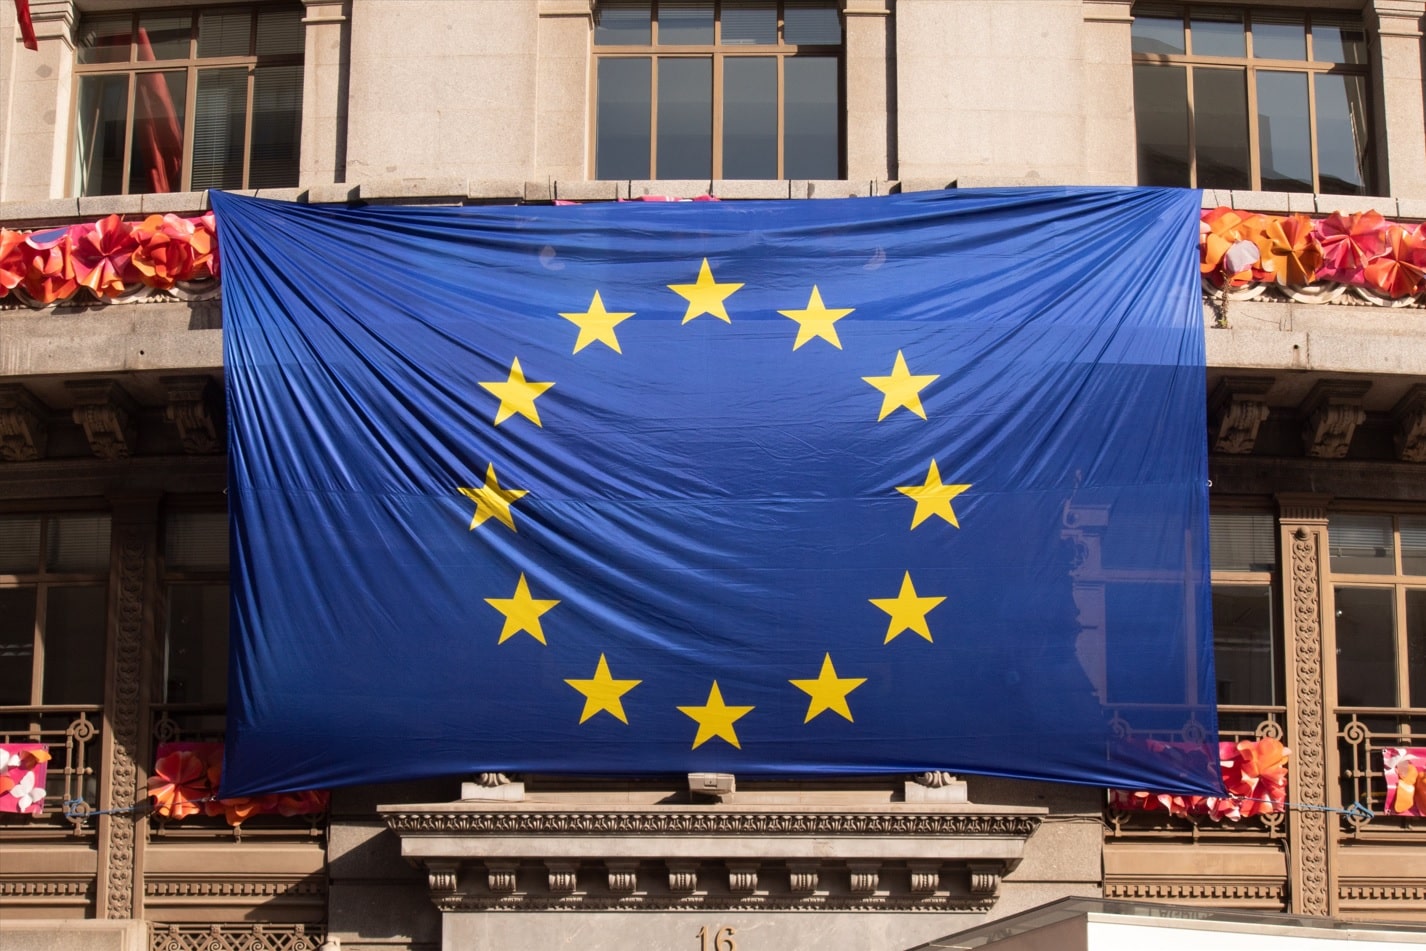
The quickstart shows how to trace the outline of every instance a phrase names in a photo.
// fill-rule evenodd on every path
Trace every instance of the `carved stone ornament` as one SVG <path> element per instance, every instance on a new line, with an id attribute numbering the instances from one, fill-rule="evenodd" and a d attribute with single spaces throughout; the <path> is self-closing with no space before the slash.
<path id="1" fill-rule="evenodd" d="M 931 895 L 940 887 L 940 861 L 913 861 L 908 863 L 910 875 L 910 891 L 915 895 Z"/>
<path id="2" fill-rule="evenodd" d="M 758 886 L 759 863 L 754 862 L 728 862 L 728 883 L 729 891 L 735 894 L 746 894 L 755 891 Z"/>
<path id="3" fill-rule="evenodd" d="M 677 894 L 692 894 L 698 886 L 697 864 L 686 862 L 669 862 L 668 867 L 668 885 L 670 892 Z"/>
<path id="4" fill-rule="evenodd" d="M 0 385 L 0 461 L 22 462 L 40 460 L 44 455 L 47 439 L 46 421 L 49 415 L 48 409 L 22 386 L 15 384 Z"/>
<path id="5" fill-rule="evenodd" d="M 606 862 L 608 888 L 611 893 L 617 894 L 630 894 L 634 892 L 637 885 L 637 864 L 633 862 L 620 861 L 616 862 Z"/>
<path id="6" fill-rule="evenodd" d="M 1256 442 L 1260 425 L 1268 418 L 1269 410 L 1265 398 L 1274 383 L 1271 377 L 1228 377 L 1219 381 L 1209 401 L 1209 412 L 1216 429 L 1214 448 L 1218 453 L 1245 454 L 1251 453 Z"/>
<path id="7" fill-rule="evenodd" d="M 819 875 L 817 862 L 795 862 L 789 864 L 789 891 L 794 894 L 810 894 L 816 890 L 819 884 Z"/>
<path id="8" fill-rule="evenodd" d="M 548 889 L 551 893 L 558 895 L 571 893 L 575 890 L 577 882 L 577 864 L 573 862 L 546 861 Z"/>
<path id="9" fill-rule="evenodd" d="M 513 811 L 471 811 L 409 812 L 393 807 L 381 810 L 389 828 L 401 835 L 628 835 L 695 836 L 751 835 L 803 837 L 813 835 L 958 836 L 986 836 L 1027 838 L 1040 826 L 1041 815 L 1017 813 L 887 812 L 787 812 L 757 811 L 711 813 L 690 811 L 608 812 L 564 811 L 519 812 Z"/>
<path id="10" fill-rule="evenodd" d="M 1415 463 L 1426 462 L 1426 385 L 1419 384 L 1410 388 L 1405 396 L 1397 404 L 1391 413 L 1396 427 L 1394 438 L 1397 457 L 1402 461 Z"/>
<path id="11" fill-rule="evenodd" d="M 434 896 L 453 893 L 458 889 L 458 867 L 454 864 L 432 863 L 427 865 L 428 877 L 428 887 Z"/>
<path id="12" fill-rule="evenodd" d="M 1302 433 L 1306 455 L 1322 459 L 1341 459 L 1346 457 L 1355 430 L 1366 418 L 1361 405 L 1362 399 L 1371 386 L 1369 381 L 1324 380 L 1316 384 L 1302 405 L 1303 428 Z"/>
<path id="13" fill-rule="evenodd" d="M 83 381 L 68 381 L 64 384 L 74 398 L 73 420 L 82 428 L 94 454 L 101 459 L 112 460 L 127 458 L 137 449 L 138 406 L 114 380 L 87 380 Z"/>
<path id="14" fill-rule="evenodd" d="M 211 454 L 221 451 L 223 444 L 222 406 L 219 391 L 210 378 L 205 376 L 162 377 L 162 382 L 167 389 L 166 417 L 177 429 L 185 452 L 191 454 Z"/>
<path id="15" fill-rule="evenodd" d="M 514 864 L 487 862 L 487 886 L 492 893 L 499 895 L 510 894 L 515 891 L 517 883 L 517 869 Z"/>
<path id="16" fill-rule="evenodd" d="M 874 893 L 879 885 L 880 862 L 848 862 L 849 876 L 849 891 L 854 895 L 865 896 Z"/>
<path id="17" fill-rule="evenodd" d="M 969 887 L 971 895 L 975 897 L 990 898 L 997 895 L 1002 875 L 1003 867 L 998 863 L 986 863 L 970 862 Z"/>

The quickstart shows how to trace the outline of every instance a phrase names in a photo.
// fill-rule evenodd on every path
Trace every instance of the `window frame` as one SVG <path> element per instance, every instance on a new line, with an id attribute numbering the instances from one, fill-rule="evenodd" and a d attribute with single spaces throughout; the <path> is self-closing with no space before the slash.
<path id="1" fill-rule="evenodd" d="M 1285 722 L 1289 687 L 1282 599 L 1281 575 L 1280 522 L 1268 504 L 1247 500 L 1227 500 L 1213 499 L 1210 510 L 1212 517 L 1255 516 L 1267 518 L 1272 525 L 1266 539 L 1270 543 L 1273 556 L 1273 565 L 1266 569 L 1258 567 L 1232 568 L 1211 564 L 1209 581 L 1211 597 L 1224 589 L 1266 589 L 1270 626 L 1270 704 L 1225 704 L 1220 696 L 1217 706 L 1220 722 L 1220 732 L 1236 736 L 1246 733 L 1246 728 L 1222 728 L 1222 720 L 1257 716 L 1260 720 L 1253 732 L 1257 735 L 1268 735 L 1265 730 L 1281 739 L 1285 734 Z M 1218 624 L 1215 616 L 1213 633 L 1216 669 L 1218 661 Z M 1266 727 L 1268 723 L 1276 725 L 1276 732 Z"/>
<path id="2" fill-rule="evenodd" d="M 769 0 L 776 4 L 777 44 L 723 44 L 723 9 L 734 0 L 709 0 L 713 5 L 713 43 L 659 45 L 659 0 L 643 0 L 650 10 L 651 28 L 648 44 L 596 44 L 591 25 L 589 81 L 591 107 L 588 120 L 588 177 L 594 181 L 621 181 L 622 177 L 604 179 L 598 177 L 599 64 L 606 59 L 647 59 L 650 65 L 649 168 L 648 180 L 659 180 L 658 161 L 659 65 L 660 59 L 709 59 L 711 63 L 711 143 L 710 180 L 723 180 L 724 84 L 724 62 L 730 58 L 775 58 L 778 87 L 776 144 L 777 152 L 777 180 L 786 180 L 785 66 L 787 58 L 834 58 L 836 65 L 837 123 L 837 178 L 846 177 L 846 20 L 839 6 L 820 0 Z M 787 44 L 784 39 L 786 12 L 789 7 L 826 8 L 832 6 L 839 19 L 841 42 L 835 45 Z M 641 5 L 613 0 L 597 5 L 603 9 Z"/>
<path id="3" fill-rule="evenodd" d="M 1246 95 L 1247 145 L 1249 164 L 1248 190 L 1263 190 L 1257 78 L 1259 71 L 1307 76 L 1308 132 L 1312 173 L 1311 194 L 1322 194 L 1322 172 L 1319 146 L 1317 78 L 1328 75 L 1360 77 L 1362 93 L 1362 114 L 1367 125 L 1363 139 L 1366 144 L 1361 171 L 1363 180 L 1360 193 L 1347 194 L 1373 195 L 1379 175 L 1378 156 L 1371 127 L 1377 120 L 1374 107 L 1370 37 L 1361 18 L 1346 10 L 1320 9 L 1314 6 L 1270 7 L 1259 4 L 1206 6 L 1188 3 L 1148 2 L 1134 5 L 1131 16 L 1179 17 L 1183 27 L 1184 53 L 1131 53 L 1131 66 L 1179 67 L 1184 70 L 1188 122 L 1186 146 L 1189 188 L 1224 188 L 1230 186 L 1199 182 L 1197 146 L 1198 130 L 1194 99 L 1194 68 L 1234 69 L 1242 72 Z M 1301 17 L 1305 32 L 1304 60 L 1260 58 L 1254 55 L 1253 26 L 1256 17 L 1266 22 L 1280 21 L 1286 16 Z M 1244 52 L 1241 57 L 1193 53 L 1192 19 L 1232 13 L 1240 17 L 1244 32 Z M 1315 60 L 1313 27 L 1319 24 L 1354 29 L 1362 32 L 1364 62 L 1354 64 Z M 1138 134 L 1136 118 L 1136 164 L 1138 149 Z"/>

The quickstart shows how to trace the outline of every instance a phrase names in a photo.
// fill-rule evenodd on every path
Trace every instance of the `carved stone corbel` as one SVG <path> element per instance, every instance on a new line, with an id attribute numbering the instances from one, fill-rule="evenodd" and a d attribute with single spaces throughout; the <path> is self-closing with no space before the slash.
<path id="1" fill-rule="evenodd" d="M 547 879 L 549 891 L 553 894 L 560 895 L 570 894 L 575 890 L 577 882 L 577 864 L 571 861 L 566 862 L 546 860 L 545 864 L 547 871 Z"/>
<path id="2" fill-rule="evenodd" d="M 137 447 L 138 406 L 122 387 L 113 380 L 66 381 L 65 387 L 73 396 L 76 405 L 73 411 L 73 420 L 82 428 L 94 454 L 101 459 L 112 460 L 127 458 Z"/>
<path id="3" fill-rule="evenodd" d="M 606 861 L 607 879 L 609 891 L 617 895 L 626 895 L 631 894 L 635 891 L 637 884 L 637 863 L 632 861 Z"/>
<path id="4" fill-rule="evenodd" d="M 1214 448 L 1217 452 L 1233 454 L 1248 454 L 1253 450 L 1261 423 L 1267 419 L 1269 412 L 1265 397 L 1275 381 L 1269 377 L 1225 377 L 1219 381 L 1209 401 L 1209 412 L 1216 428 Z"/>
<path id="5" fill-rule="evenodd" d="M 758 884 L 759 862 L 749 862 L 729 861 L 727 864 L 729 891 L 735 894 L 747 894 L 757 890 Z"/>
<path id="6" fill-rule="evenodd" d="M 166 418 L 176 427 L 185 452 L 191 454 L 212 454 L 221 450 L 223 445 L 222 406 L 219 391 L 208 376 L 178 376 L 161 378 L 167 390 Z"/>
<path id="7" fill-rule="evenodd" d="M 667 863 L 668 869 L 668 882 L 669 890 L 676 894 L 691 894 L 696 890 L 698 882 L 697 865 L 691 862 L 675 862 L 671 861 Z"/>
<path id="8" fill-rule="evenodd" d="M 516 864 L 486 861 L 487 885 L 492 894 L 505 895 L 514 893 L 517 885 L 517 869 Z"/>
<path id="9" fill-rule="evenodd" d="M 0 461 L 36 461 L 44 456 L 47 439 L 46 421 L 49 414 L 48 409 L 20 384 L 6 384 L 0 387 Z"/>
<path id="10" fill-rule="evenodd" d="M 904 797 L 906 802 L 935 802 L 964 803 L 968 802 L 967 784 L 950 773 L 943 771 L 930 771 L 913 775 L 912 780 L 904 785 Z"/>
<path id="11" fill-rule="evenodd" d="M 1426 385 L 1418 384 L 1409 389 L 1406 394 L 1396 405 L 1392 411 L 1392 417 L 1396 428 L 1394 439 L 1397 458 L 1405 462 L 1426 462 Z"/>
<path id="12" fill-rule="evenodd" d="M 426 866 L 427 870 L 428 886 L 433 900 L 438 902 L 443 898 L 454 895 L 458 887 L 458 864 L 453 862 L 428 862 Z"/>
<path id="13" fill-rule="evenodd" d="M 969 862 L 969 889 L 972 897 L 984 899 L 992 898 L 997 895 L 1004 868 L 1002 864 L 997 862 Z"/>
<path id="14" fill-rule="evenodd" d="M 789 890 L 796 895 L 805 895 L 813 893 L 817 889 L 819 882 L 819 867 L 817 862 L 789 862 Z"/>
<path id="15" fill-rule="evenodd" d="M 514 781 L 511 775 L 495 772 L 485 772 L 476 774 L 473 780 L 461 783 L 461 801 L 472 801 L 520 802 L 525 800 L 525 787 L 523 782 Z"/>
<path id="16" fill-rule="evenodd" d="M 910 861 L 908 865 L 910 876 L 910 890 L 913 895 L 922 896 L 933 894 L 940 886 L 940 861 Z"/>
<path id="17" fill-rule="evenodd" d="M 880 862 L 849 862 L 849 891 L 854 895 L 864 897 L 873 894 L 877 889 L 879 885 Z"/>
<path id="18" fill-rule="evenodd" d="M 1315 385 L 1301 407 L 1303 426 L 1302 433 L 1306 454 L 1314 458 L 1331 459 L 1345 458 L 1356 427 L 1365 420 L 1365 412 L 1361 405 L 1362 399 L 1371 386 L 1369 381 L 1323 380 Z"/>

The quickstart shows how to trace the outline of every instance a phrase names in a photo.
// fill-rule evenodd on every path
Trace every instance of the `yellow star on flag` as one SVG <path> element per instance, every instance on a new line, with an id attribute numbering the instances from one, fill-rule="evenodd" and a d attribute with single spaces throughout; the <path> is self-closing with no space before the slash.
<path id="1" fill-rule="evenodd" d="M 605 656 L 602 652 L 594 676 L 590 679 L 565 679 L 565 683 L 584 695 L 585 702 L 580 720 L 582 724 L 601 711 L 609 713 L 627 725 L 628 720 L 623 709 L 621 699 L 623 695 L 640 684 L 642 680 L 617 680 L 612 678 Z"/>
<path id="2" fill-rule="evenodd" d="M 897 408 L 906 408 L 924 420 L 926 415 L 919 396 L 920 391 L 940 376 L 938 375 L 914 375 L 910 373 L 902 352 L 898 351 L 891 374 L 887 376 L 862 377 L 864 381 L 883 392 L 883 401 L 877 421 L 883 420 Z"/>
<path id="3" fill-rule="evenodd" d="M 811 697 L 804 723 L 809 722 L 821 713 L 830 710 L 837 713 L 849 722 L 854 721 L 847 702 L 847 694 L 866 682 L 866 678 L 838 678 L 828 652 L 824 658 L 818 679 L 792 680 L 788 682 Z"/>
<path id="4" fill-rule="evenodd" d="M 558 599 L 536 599 L 532 597 L 525 574 L 521 572 L 515 593 L 511 598 L 486 598 L 485 601 L 506 617 L 498 643 L 502 644 L 512 636 L 522 631 L 528 633 L 541 644 L 547 644 L 540 621 L 541 616 L 560 603 Z"/>
<path id="5" fill-rule="evenodd" d="M 794 351 L 815 338 L 822 338 L 841 350 L 841 345 L 834 325 L 837 320 L 853 312 L 854 308 L 834 309 L 825 308 L 818 286 L 814 285 L 806 308 L 799 310 L 779 310 L 780 314 L 798 322 L 799 328 L 793 347 Z"/>
<path id="6" fill-rule="evenodd" d="M 483 486 L 473 488 L 463 487 L 459 489 L 460 493 L 474 501 L 476 508 L 470 527 L 473 530 L 490 518 L 494 518 L 512 531 L 516 531 L 511 505 L 527 494 L 528 490 L 500 487 L 492 462 L 488 467 Z"/>
<path id="7" fill-rule="evenodd" d="M 736 748 L 741 749 L 733 723 L 753 710 L 754 706 L 729 706 L 725 704 L 715 679 L 712 685 L 707 702 L 702 706 L 678 706 L 678 710 L 698 723 L 698 730 L 691 749 L 695 749 L 714 737 L 722 738 Z"/>
<path id="8" fill-rule="evenodd" d="M 688 304 L 682 323 L 686 324 L 700 315 L 707 314 L 718 318 L 725 322 L 732 323 L 725 307 L 725 299 L 745 285 L 741 283 L 718 283 L 714 281 L 707 259 L 704 257 L 696 283 L 667 285 L 669 288 L 687 300 Z"/>
<path id="9" fill-rule="evenodd" d="M 915 589 L 908 570 L 904 576 L 899 593 L 896 598 L 869 599 L 871 603 L 889 615 L 890 619 L 884 643 L 889 643 L 901 633 L 908 630 L 912 630 L 930 643 L 932 638 L 925 615 L 947 599 L 944 597 L 920 597 Z"/>
<path id="10" fill-rule="evenodd" d="M 924 485 L 897 487 L 897 490 L 915 500 L 916 506 L 911 525 L 913 529 L 933 515 L 938 516 L 959 529 L 959 524 L 951 503 L 958 495 L 971 488 L 971 484 L 960 484 L 948 485 L 942 483 L 937 464 L 933 458 L 930 463 Z"/>
<path id="11" fill-rule="evenodd" d="M 582 313 L 559 313 L 560 316 L 574 323 L 580 330 L 573 350 L 576 354 L 589 345 L 596 342 L 603 343 L 617 353 L 622 353 L 615 331 L 616 325 L 633 316 L 635 312 L 622 312 L 612 313 L 607 311 L 599 293 L 596 289 L 588 310 Z"/>
<path id="12" fill-rule="evenodd" d="M 500 401 L 493 425 L 498 426 L 517 413 L 543 428 L 534 401 L 555 383 L 529 381 L 525 377 L 518 358 L 514 357 L 507 381 L 479 382 L 480 386 L 496 396 Z"/>

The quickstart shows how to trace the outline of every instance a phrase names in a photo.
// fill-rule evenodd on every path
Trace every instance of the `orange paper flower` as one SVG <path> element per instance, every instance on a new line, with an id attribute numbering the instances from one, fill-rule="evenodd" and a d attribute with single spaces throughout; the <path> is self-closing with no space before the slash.
<path id="1" fill-rule="evenodd" d="M 1260 245 L 1262 252 L 1259 268 L 1272 275 L 1278 283 L 1301 285 L 1312 283 L 1323 260 L 1322 248 L 1317 239 L 1312 221 L 1306 216 L 1301 214 L 1270 219 L 1261 233 L 1266 243 Z"/>
<path id="2" fill-rule="evenodd" d="M 156 762 L 153 776 L 149 780 L 149 794 L 155 799 L 155 811 L 161 816 L 176 819 L 198 814 L 202 809 L 202 802 L 211 796 L 212 788 L 208 780 L 207 765 L 203 757 L 190 750 L 176 751 L 160 757 Z"/>
<path id="3" fill-rule="evenodd" d="M 131 227 L 116 214 L 107 217 L 92 225 L 76 225 L 69 229 L 72 262 L 76 281 L 99 297 L 116 296 L 126 291 L 126 286 L 138 283 L 138 273 L 132 265 L 132 255 L 137 246 Z"/>

